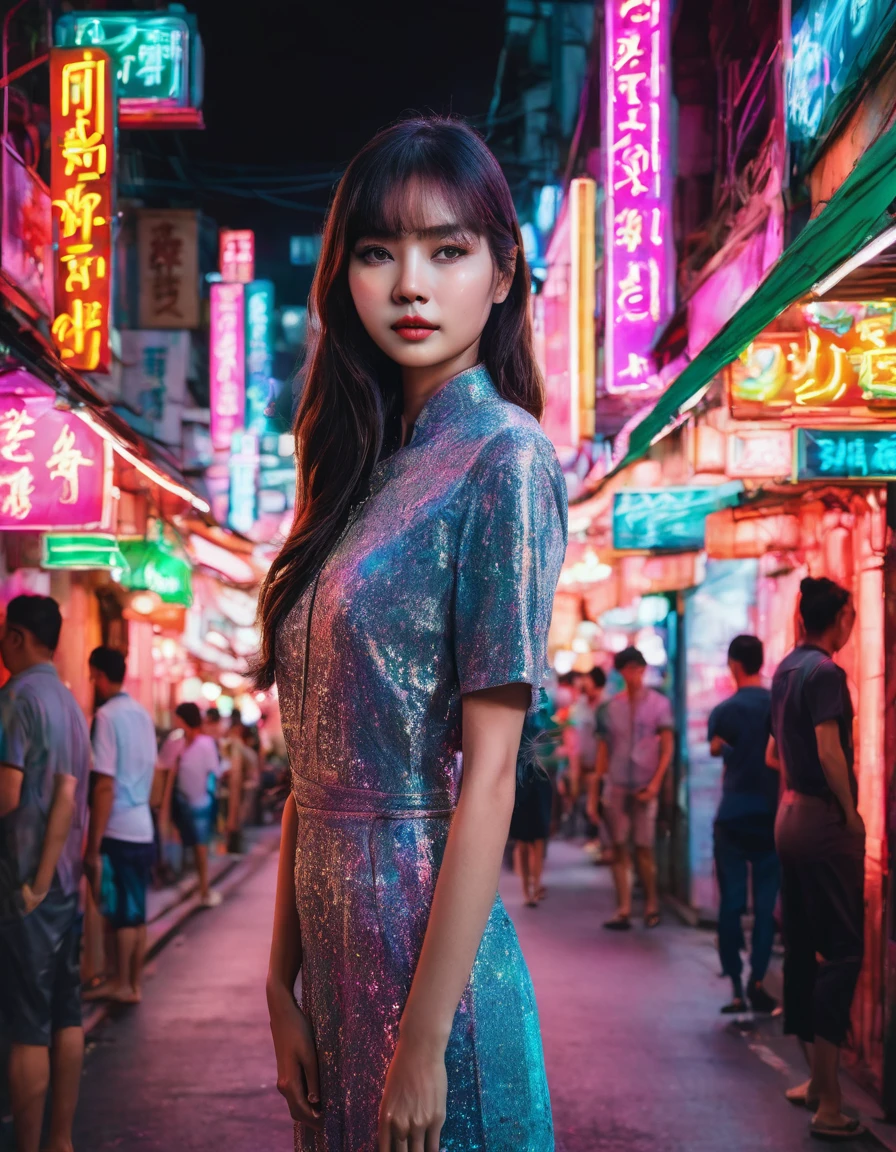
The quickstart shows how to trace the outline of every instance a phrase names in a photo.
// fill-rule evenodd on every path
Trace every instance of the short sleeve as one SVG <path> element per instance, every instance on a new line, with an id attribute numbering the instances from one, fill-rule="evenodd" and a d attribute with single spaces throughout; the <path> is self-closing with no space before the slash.
<path id="1" fill-rule="evenodd" d="M 93 751 L 93 770 L 97 773 L 114 778 L 117 774 L 117 744 L 112 723 L 108 716 L 104 714 L 102 708 L 97 711 L 94 719 L 91 742 Z"/>
<path id="2" fill-rule="evenodd" d="M 825 660 L 812 672 L 807 681 L 805 697 L 812 724 L 816 726 L 825 722 L 842 718 L 844 714 L 844 686 L 841 672 L 832 661 Z"/>
<path id="3" fill-rule="evenodd" d="M 164 741 L 158 756 L 158 767 L 162 770 L 170 770 L 176 768 L 179 756 L 183 749 L 183 736 L 176 731 L 169 734 Z"/>
<path id="4" fill-rule="evenodd" d="M 716 736 L 720 737 L 726 744 L 733 745 L 735 738 L 730 723 L 730 712 L 724 702 L 714 708 L 710 714 L 708 722 L 708 739 L 710 743 Z"/>
<path id="5" fill-rule="evenodd" d="M 668 697 L 660 693 L 656 693 L 656 731 L 674 730 L 674 721 L 671 703 Z"/>
<path id="6" fill-rule="evenodd" d="M 31 727 L 31 709 L 26 699 L 10 696 L 6 696 L 0 705 L 0 762 L 24 771 Z"/>
<path id="7" fill-rule="evenodd" d="M 547 677 L 547 642 L 555 591 L 565 553 L 567 534 L 567 502 L 565 482 L 553 448 L 539 428 L 510 428 L 485 447 L 466 484 L 470 496 L 460 534 L 456 577 L 454 647 L 461 694 L 510 683 L 525 682 L 538 690 Z"/>

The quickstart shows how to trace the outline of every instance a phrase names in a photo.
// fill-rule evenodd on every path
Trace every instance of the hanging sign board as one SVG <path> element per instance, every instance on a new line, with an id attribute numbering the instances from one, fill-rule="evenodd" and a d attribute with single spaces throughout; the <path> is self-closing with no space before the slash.
<path id="1" fill-rule="evenodd" d="M 879 428 L 874 430 L 800 428 L 797 432 L 797 480 L 849 479 L 854 480 L 896 480 L 896 433 Z"/>
<path id="2" fill-rule="evenodd" d="M 738 480 L 711 487 L 693 486 L 646 490 L 623 490 L 615 495 L 613 507 L 613 547 L 621 551 L 699 551 L 704 547 L 706 517 L 719 509 L 738 504 L 744 485 Z"/>

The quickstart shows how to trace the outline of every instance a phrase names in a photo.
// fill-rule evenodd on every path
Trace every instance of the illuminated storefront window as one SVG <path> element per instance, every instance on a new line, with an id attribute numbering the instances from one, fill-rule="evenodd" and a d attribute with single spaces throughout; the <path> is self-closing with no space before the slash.
<path id="1" fill-rule="evenodd" d="M 62 359 L 73 369 L 92 372 L 108 371 L 111 286 L 112 179 L 114 171 L 115 128 L 112 78 L 106 53 L 93 49 L 54 49 L 51 54 L 52 174 L 51 186 L 58 244 L 56 264 L 55 316 L 51 331 Z"/>
<path id="2" fill-rule="evenodd" d="M 606 196 L 606 333 L 605 342 L 606 390 L 611 393 L 642 391 L 657 385 L 650 354 L 656 334 L 671 314 L 671 230 L 669 222 L 672 180 L 668 154 L 669 78 L 667 69 L 669 13 L 668 0 L 606 0 L 607 165 Z"/>

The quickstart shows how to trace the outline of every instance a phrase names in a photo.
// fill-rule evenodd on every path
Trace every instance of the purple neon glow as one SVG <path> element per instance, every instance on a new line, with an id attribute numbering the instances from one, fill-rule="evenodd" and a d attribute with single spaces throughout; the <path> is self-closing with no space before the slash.
<path id="1" fill-rule="evenodd" d="M 606 330 L 604 351 L 606 388 L 611 393 L 642 391 L 661 386 L 649 353 L 659 332 L 671 315 L 673 298 L 671 215 L 672 174 L 669 156 L 669 94 L 668 49 L 670 0 L 606 0 L 606 157 Z"/>
<path id="2" fill-rule="evenodd" d="M 244 296 L 243 283 L 213 283 L 211 290 L 210 383 L 211 437 L 214 450 L 230 450 L 233 434 L 244 426 L 246 394 L 245 361 Z"/>

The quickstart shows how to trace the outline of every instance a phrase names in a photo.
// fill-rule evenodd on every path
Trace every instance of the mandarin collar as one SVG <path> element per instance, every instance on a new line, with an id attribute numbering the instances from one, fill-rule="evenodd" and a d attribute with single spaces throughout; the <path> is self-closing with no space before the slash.
<path id="1" fill-rule="evenodd" d="M 429 439 L 441 425 L 452 422 L 471 408 L 496 396 L 497 392 L 485 364 L 480 363 L 450 378 L 424 405 L 415 423 L 408 447 L 417 445 L 425 439 Z"/>

